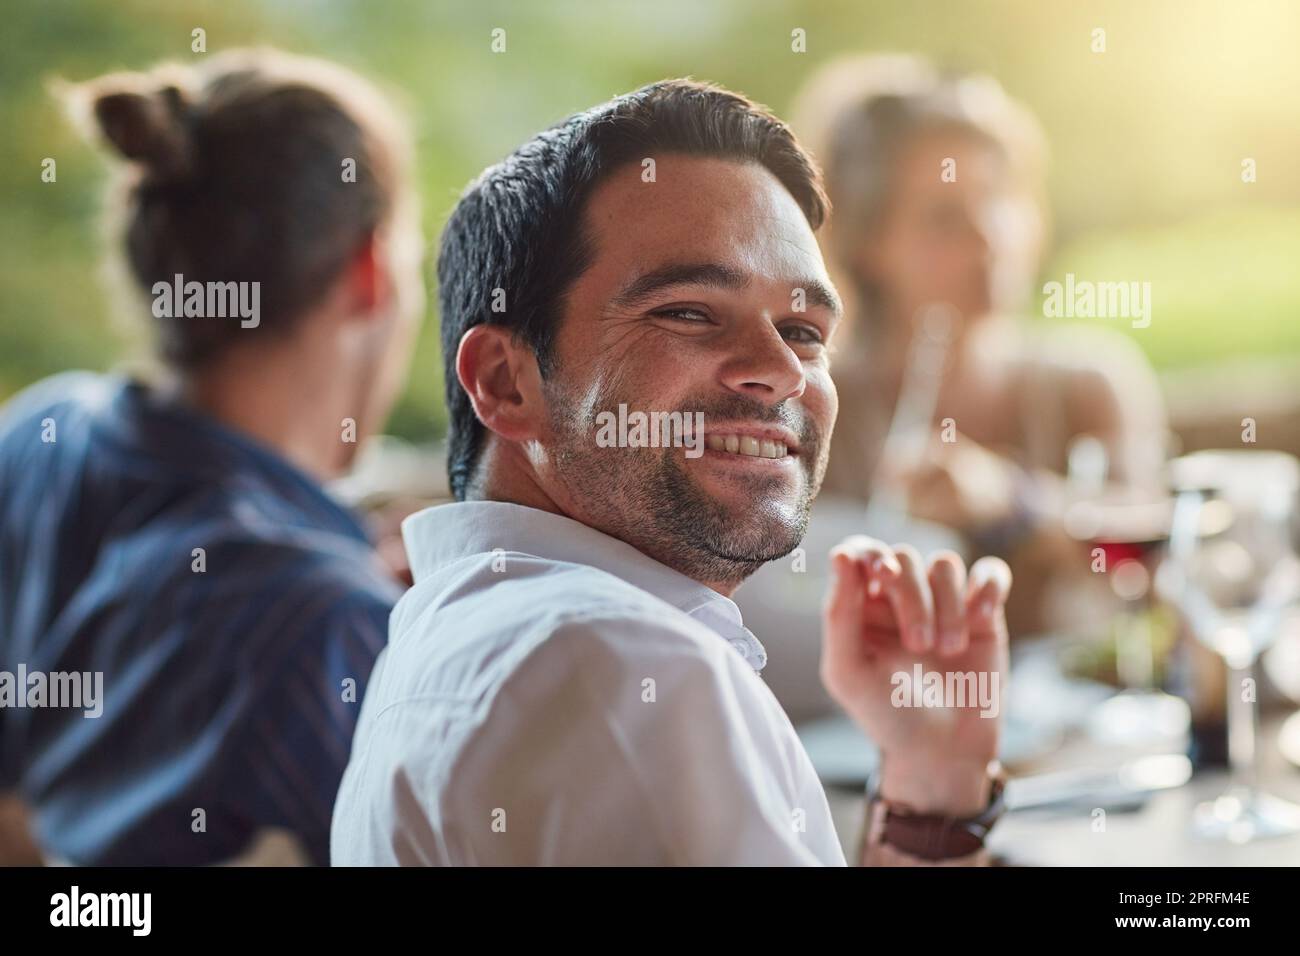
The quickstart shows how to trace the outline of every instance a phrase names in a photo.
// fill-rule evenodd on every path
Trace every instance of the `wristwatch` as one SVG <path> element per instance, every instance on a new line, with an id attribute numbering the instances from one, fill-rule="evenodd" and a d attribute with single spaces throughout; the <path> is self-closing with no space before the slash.
<path id="1" fill-rule="evenodd" d="M 875 845 L 885 845 L 905 855 L 932 863 L 952 860 L 969 855 L 983 849 L 986 836 L 1005 810 L 1004 795 L 1006 776 L 1000 764 L 995 761 L 989 764 L 988 772 L 991 782 L 989 803 L 983 811 L 974 817 L 962 818 L 941 815 L 917 813 L 905 805 L 886 800 L 879 794 L 880 770 L 872 774 L 867 786 L 867 813 L 863 836 L 863 854 Z"/>

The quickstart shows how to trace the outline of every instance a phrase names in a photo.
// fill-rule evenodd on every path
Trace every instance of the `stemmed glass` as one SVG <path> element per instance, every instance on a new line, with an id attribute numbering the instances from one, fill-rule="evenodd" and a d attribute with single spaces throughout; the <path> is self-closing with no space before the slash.
<path id="1" fill-rule="evenodd" d="M 1231 786 L 1223 795 L 1196 808 L 1195 829 L 1203 836 L 1243 843 L 1259 838 L 1300 832 L 1300 807 L 1258 790 L 1256 751 L 1257 696 L 1253 689 L 1257 657 L 1275 641 L 1285 616 L 1300 598 L 1300 559 L 1296 553 L 1296 499 L 1300 484 L 1300 462 L 1282 453 L 1250 451 L 1200 452 L 1174 462 L 1174 481 L 1177 494 L 1166 562 L 1160 569 L 1161 589 L 1179 607 L 1194 637 L 1223 658 L 1229 672 L 1227 708 Z"/>
<path id="2" fill-rule="evenodd" d="M 1068 455 L 1067 488 L 1072 501 L 1065 514 L 1065 530 L 1095 555 L 1099 549 L 1105 558 L 1105 576 L 1111 592 L 1120 603 L 1112 622 L 1115 636 L 1116 674 L 1121 690 L 1097 707 L 1089 719 L 1089 733 L 1101 743 L 1142 748 L 1159 747 L 1187 734 L 1191 712 L 1183 699 L 1161 691 L 1156 682 L 1156 657 L 1150 612 L 1152 558 L 1165 544 L 1168 527 L 1168 499 L 1157 499 L 1144 489 L 1117 492 L 1108 487 L 1110 464 L 1104 445 L 1095 437 L 1084 435 L 1071 442 Z"/>

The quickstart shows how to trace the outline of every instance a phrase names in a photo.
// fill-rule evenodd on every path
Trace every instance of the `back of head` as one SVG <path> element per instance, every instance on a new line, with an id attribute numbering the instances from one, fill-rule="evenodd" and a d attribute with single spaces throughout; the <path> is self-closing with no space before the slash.
<path id="1" fill-rule="evenodd" d="M 131 277 L 144 292 L 181 274 L 185 283 L 260 283 L 260 321 L 254 329 L 221 319 L 155 315 L 159 350 L 166 363 L 183 370 L 204 366 L 237 342 L 285 334 L 329 290 L 332 281 L 369 236 L 386 224 L 407 199 L 410 159 L 404 128 L 382 95 L 358 76 L 336 65 L 270 50 L 236 50 L 214 56 L 199 68 L 164 65 L 147 72 L 113 74 L 69 88 L 69 99 L 79 118 L 128 164 L 117 179 L 110 209 Z"/>
<path id="2" fill-rule="evenodd" d="M 529 139 L 503 161 L 485 170 L 465 191 L 445 227 L 438 262 L 440 313 L 449 422 L 448 469 L 451 488 L 457 498 L 465 497 L 485 434 L 458 379 L 455 364 L 459 343 L 468 329 L 485 322 L 509 327 L 535 353 L 543 377 L 547 374 L 565 292 L 590 264 L 591 249 L 581 221 L 587 198 L 612 171 L 629 163 L 644 165 L 658 155 L 676 153 L 758 164 L 769 170 L 792 194 L 815 231 L 829 211 L 816 166 L 782 121 L 740 94 L 689 80 L 671 80 L 652 84 L 575 115 Z"/>

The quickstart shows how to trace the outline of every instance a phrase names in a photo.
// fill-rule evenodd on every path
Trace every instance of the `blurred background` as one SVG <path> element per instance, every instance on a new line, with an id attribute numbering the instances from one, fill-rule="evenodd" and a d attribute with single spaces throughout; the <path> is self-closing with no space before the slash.
<path id="1" fill-rule="evenodd" d="M 127 297 L 103 294 L 101 203 L 109 168 L 69 125 L 46 88 L 52 79 L 78 80 L 173 59 L 185 63 L 227 48 L 263 44 L 336 60 L 376 80 L 405 109 L 415 131 L 426 236 L 435 240 L 462 187 L 476 174 L 547 124 L 661 77 L 688 75 L 740 90 L 788 117 L 800 88 L 819 67 L 840 54 L 888 51 L 922 54 L 941 66 L 989 74 L 1037 117 L 1047 138 L 1049 241 L 1023 317 L 1031 324 L 1091 322 L 1128 338 L 1154 367 L 1168 412 L 1170 436 L 1150 435 L 1158 459 L 1225 447 L 1250 456 L 1192 459 L 1155 505 L 1157 530 L 1083 533 L 1066 559 L 1084 569 L 1096 544 L 1114 561 L 1104 607 L 1090 591 L 1072 611 L 1072 627 L 1017 644 L 1004 756 L 1013 769 L 1055 772 L 1018 790 L 1019 815 L 998 830 L 1008 857 L 1047 863 L 1295 863 L 1300 837 L 1249 850 L 1262 829 L 1233 831 L 1227 849 L 1196 850 L 1186 824 L 1207 797 L 1211 823 L 1236 819 L 1223 800 L 1229 722 L 1253 727 L 1255 710 L 1233 711 L 1228 670 L 1245 672 L 1271 643 L 1259 770 L 1269 787 L 1300 801 L 1300 716 L 1278 730 L 1300 700 L 1300 602 L 1272 599 L 1268 567 L 1288 567 L 1296 584 L 1296 462 L 1256 457 L 1266 449 L 1300 455 L 1300 59 L 1300 4 L 1282 0 L 1054 3 L 821 0 L 426 2 L 81 0 L 48 5 L 24 0 L 9 6 L 0 49 L 2 216 L 0 222 L 0 401 L 51 373 L 71 368 L 106 369 L 148 351 L 147 314 L 112 313 Z M 831 709 L 815 675 L 826 547 L 864 522 L 861 504 L 819 503 L 820 518 L 805 541 L 809 575 L 774 561 L 737 600 L 773 659 L 763 675 L 795 722 L 823 780 L 844 787 L 831 801 L 843 835 L 855 834 L 862 782 L 874 759 L 869 743 Z M 429 480 L 446 427 L 436 314 L 422 330 L 408 385 L 388 424 L 390 434 L 425 448 L 401 460 Z M 1138 329 L 1127 319 L 1045 318 L 1042 287 L 1071 273 L 1087 280 L 1151 283 L 1151 321 Z M 1250 594 L 1226 593 L 1221 579 L 1193 580 L 1237 552 L 1249 553 Z M 1204 600 L 1176 608 L 1198 625 L 1201 648 L 1156 593 L 1154 579 L 1165 565 L 1174 569 L 1172 591 Z M 1259 622 L 1249 655 L 1235 655 L 1233 612 L 1250 604 Z M 1140 811 L 1112 824 L 1126 839 L 1094 842 L 1096 807 Z M 1276 464 L 1284 509 L 1258 516 L 1267 463 Z M 1242 452 L 1243 414 L 1255 419 L 1254 444 Z M 1300 804 L 1288 804 L 1283 826 L 1300 831 Z M 57 159 L 58 183 L 41 182 L 44 159 Z M 194 29 L 206 30 L 207 55 L 190 50 Z M 492 33 L 505 29 L 506 52 L 492 52 Z M 1034 817 L 1034 807 L 1066 808 L 1055 817 Z M 804 31 L 805 52 L 791 50 L 795 30 Z M 1186 789 L 1191 760 L 1204 772 Z"/>
<path id="2" fill-rule="evenodd" d="M 1112 319 L 1094 320 L 1131 336 L 1160 373 L 1184 450 L 1239 442 L 1240 420 L 1215 399 L 1225 388 L 1252 396 L 1260 446 L 1300 451 L 1300 278 L 1300 122 L 1299 6 L 1283 0 L 1061 4 L 1029 2 L 655 2 L 346 2 L 339 0 L 164 2 L 93 0 L 51 4 L 22 1 L 9 5 L 0 50 L 2 198 L 5 214 L 0 222 L 0 400 L 51 372 L 72 367 L 106 369 L 145 341 L 132 315 L 113 315 L 101 288 L 99 211 L 106 166 L 66 123 L 45 85 L 53 77 L 81 80 L 118 68 L 139 69 L 164 58 L 192 61 L 191 30 L 206 29 L 209 51 L 259 42 L 333 58 L 379 80 L 403 102 L 416 128 L 427 235 L 434 238 L 464 183 L 542 126 L 612 95 L 665 76 L 690 75 L 739 89 L 785 115 L 799 86 L 824 60 L 849 51 L 902 50 L 926 53 L 942 64 L 989 72 L 1035 112 L 1049 136 L 1052 233 L 1042 281 L 1069 273 L 1095 278 L 1151 281 L 1154 321 L 1143 330 Z M 445 428 L 435 320 L 424 328 L 409 386 L 390 423 L 390 432 L 414 440 L 436 439 Z M 39 180 L 44 157 L 58 160 L 57 185 Z M 507 53 L 490 52 L 491 30 L 507 29 Z M 791 30 L 806 30 L 807 53 L 791 53 Z M 1106 53 L 1091 51 L 1093 29 L 1106 29 Z M 1256 182 L 1241 181 L 1245 157 L 1256 162 Z"/>

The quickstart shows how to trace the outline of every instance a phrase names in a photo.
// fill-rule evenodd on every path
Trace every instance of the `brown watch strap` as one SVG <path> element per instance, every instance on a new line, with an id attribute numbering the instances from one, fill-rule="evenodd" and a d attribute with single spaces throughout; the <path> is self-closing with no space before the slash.
<path id="1" fill-rule="evenodd" d="M 982 849 L 988 833 L 1004 810 L 1005 775 L 996 763 L 990 765 L 991 790 L 989 804 L 979 815 L 967 818 L 915 813 L 908 807 L 886 801 L 879 796 L 875 776 L 868 788 L 868 808 L 865 837 L 865 845 L 884 844 L 906 855 L 930 862 L 944 861 L 967 856 Z"/>

